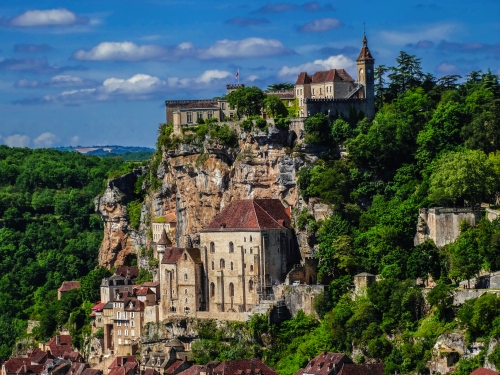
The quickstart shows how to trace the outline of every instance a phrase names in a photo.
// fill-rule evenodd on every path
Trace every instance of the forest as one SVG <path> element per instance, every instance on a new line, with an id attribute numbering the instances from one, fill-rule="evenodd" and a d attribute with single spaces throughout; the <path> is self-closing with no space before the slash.
<path id="1" fill-rule="evenodd" d="M 46 149 L 11 148 L 0 145 L 0 358 L 6 358 L 10 356 L 15 339 L 25 335 L 28 319 L 39 320 L 41 324 L 34 330 L 32 340 L 44 340 L 49 339 L 56 329 L 69 321 L 75 344 L 81 345 L 81 328 L 88 323 L 88 304 L 99 299 L 99 286 L 102 278 L 109 274 L 109 270 L 97 268 L 97 253 L 103 236 L 101 219 L 94 211 L 93 199 L 104 190 L 106 179 L 114 171 L 125 170 L 121 160 Z M 61 300 L 57 301 L 57 289 L 65 280 L 81 280 L 81 290 L 68 292 Z"/>

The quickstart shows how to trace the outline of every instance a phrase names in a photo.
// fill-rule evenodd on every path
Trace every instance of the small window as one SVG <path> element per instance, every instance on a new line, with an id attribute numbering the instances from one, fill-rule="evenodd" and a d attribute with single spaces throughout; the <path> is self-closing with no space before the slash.
<path id="1" fill-rule="evenodd" d="M 126 329 L 125 332 L 125 336 L 128 336 L 128 329 Z"/>
<path id="2" fill-rule="evenodd" d="M 234 246 L 233 242 L 229 242 L 229 251 L 230 253 L 234 253 Z"/>
<path id="3" fill-rule="evenodd" d="M 253 265 L 250 265 L 250 272 L 253 272 Z"/>
<path id="4" fill-rule="evenodd" d="M 203 119 L 203 112 L 197 112 L 197 119 Z"/>
<path id="5" fill-rule="evenodd" d="M 212 282 L 210 285 L 210 297 L 214 297 L 215 295 L 215 284 Z"/>
<path id="6" fill-rule="evenodd" d="M 184 274 L 184 280 L 188 280 L 188 275 L 186 274 L 188 273 Z"/>
<path id="7" fill-rule="evenodd" d="M 249 238 L 249 242 L 252 242 L 252 237 L 250 234 Z"/>
<path id="8" fill-rule="evenodd" d="M 246 237 L 244 237 L 244 242 L 246 242 Z"/>
<path id="9" fill-rule="evenodd" d="M 225 263 L 224 259 L 220 259 L 220 269 L 224 269 L 225 267 Z"/>
<path id="10" fill-rule="evenodd" d="M 132 329 L 131 332 L 131 336 L 134 337 L 135 337 L 135 330 Z"/>
<path id="11" fill-rule="evenodd" d="M 214 261 L 212 261 L 211 266 L 212 266 L 212 270 L 214 270 Z"/>
<path id="12" fill-rule="evenodd" d="M 185 294 L 187 295 L 188 294 L 188 290 L 186 288 L 185 290 Z"/>
<path id="13" fill-rule="evenodd" d="M 131 323 L 131 327 L 134 327 L 135 325 L 135 323 L 132 319 Z"/>
<path id="14" fill-rule="evenodd" d="M 251 246 L 250 250 L 250 254 L 253 254 L 253 249 Z"/>
<path id="15" fill-rule="evenodd" d="M 213 117 L 213 111 L 208 111 L 207 115 L 207 119 L 208 117 L 209 119 Z"/>
<path id="16" fill-rule="evenodd" d="M 229 285 L 229 295 L 230 297 L 234 297 L 234 285 L 235 284 L 231 283 Z"/>
<path id="17" fill-rule="evenodd" d="M 225 110 L 225 102 L 222 102 L 221 105 L 221 109 L 224 110 Z"/>
<path id="18" fill-rule="evenodd" d="M 254 288 L 254 284 L 253 280 L 250 280 L 249 283 L 249 291 L 252 291 Z"/>
<path id="19" fill-rule="evenodd" d="M 188 299 L 186 297 L 185 302 L 186 303 L 188 303 Z"/>
<path id="20" fill-rule="evenodd" d="M 193 121 L 192 116 L 192 112 L 186 112 L 187 119 L 187 123 L 192 123 Z"/>
<path id="21" fill-rule="evenodd" d="M 230 269 L 233 270 L 233 262 L 231 262 L 230 265 Z"/>
<path id="22" fill-rule="evenodd" d="M 187 255 L 188 254 L 184 253 L 184 260 L 187 260 Z"/>
<path id="23" fill-rule="evenodd" d="M 210 245 L 210 252 L 213 253 L 215 252 L 215 246 L 214 242 L 211 242 Z"/>

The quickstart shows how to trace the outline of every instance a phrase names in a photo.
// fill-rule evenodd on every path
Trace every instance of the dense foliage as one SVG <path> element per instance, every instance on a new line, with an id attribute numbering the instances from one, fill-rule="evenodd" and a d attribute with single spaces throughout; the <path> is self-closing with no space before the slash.
<path id="1" fill-rule="evenodd" d="M 78 345 L 82 327 L 88 317 L 88 311 L 79 312 L 84 301 L 96 302 L 100 279 L 103 271 L 92 271 L 97 265 L 97 254 L 102 238 L 102 222 L 94 212 L 93 199 L 105 188 L 105 181 L 112 170 L 119 169 L 123 162 L 110 158 L 103 158 L 47 149 L 32 150 L 0 146 L 0 343 L 0 357 L 8 357 L 15 338 L 25 332 L 27 319 L 41 320 L 40 327 L 34 331 L 35 339 L 44 340 L 51 336 L 57 327 L 70 321 L 70 328 L 75 334 L 75 341 Z M 81 280 L 82 289 L 69 295 L 57 302 L 57 289 L 64 280 Z"/>

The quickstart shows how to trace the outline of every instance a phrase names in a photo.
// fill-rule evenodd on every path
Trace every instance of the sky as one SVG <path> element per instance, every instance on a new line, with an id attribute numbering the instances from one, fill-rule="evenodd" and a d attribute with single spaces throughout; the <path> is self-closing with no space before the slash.
<path id="1" fill-rule="evenodd" d="M 376 65 L 394 66 L 397 55 L 402 51 L 419 57 L 424 71 L 439 77 L 451 74 L 465 75 L 473 70 L 488 70 L 500 75 L 500 0 L 414 0 L 302 1 L 124 0 L 22 0 L 1 0 L 0 5 L 0 144 L 24 147 L 41 147 L 93 145 L 155 146 L 158 124 L 165 122 L 165 100 L 210 98 L 224 94 L 226 83 L 238 83 L 235 72 L 239 71 L 239 82 L 264 89 L 271 83 L 286 82 L 294 83 L 299 72 L 344 68 L 355 78 L 355 62 L 365 30 Z"/>

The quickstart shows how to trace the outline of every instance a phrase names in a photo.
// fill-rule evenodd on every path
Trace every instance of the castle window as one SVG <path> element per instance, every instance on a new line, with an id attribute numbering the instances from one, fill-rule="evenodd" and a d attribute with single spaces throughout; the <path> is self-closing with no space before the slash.
<path id="1" fill-rule="evenodd" d="M 253 254 L 253 249 L 251 246 L 250 250 L 250 254 Z"/>
<path id="2" fill-rule="evenodd" d="M 215 295 L 215 284 L 212 282 L 210 285 L 210 297 L 214 297 Z"/>
<path id="3" fill-rule="evenodd" d="M 188 292 L 188 291 L 189 290 L 185 289 L 185 294 L 189 293 Z"/>
<path id="4" fill-rule="evenodd" d="M 314 95 L 315 91 L 314 87 L 312 90 L 312 94 Z"/>
<path id="5" fill-rule="evenodd" d="M 234 297 L 234 285 L 235 284 L 231 283 L 229 285 L 229 295 L 230 297 Z"/>
<path id="6" fill-rule="evenodd" d="M 230 269 L 233 270 L 233 262 L 231 262 L 230 265 Z"/>
<path id="7" fill-rule="evenodd" d="M 175 290 L 173 288 L 172 290 L 172 295 L 176 294 L 175 293 Z"/>
<path id="8" fill-rule="evenodd" d="M 188 303 L 188 299 L 186 297 L 185 302 L 186 303 Z"/>
<path id="9" fill-rule="evenodd" d="M 212 266 L 212 270 L 214 270 L 214 261 L 212 261 L 211 266 Z"/>
<path id="10" fill-rule="evenodd" d="M 224 110 L 225 110 L 225 102 L 222 102 L 221 105 L 221 109 Z"/>
<path id="11" fill-rule="evenodd" d="M 246 237 L 244 237 L 244 242 L 246 242 Z"/>
<path id="12" fill-rule="evenodd" d="M 319 93 L 321 96 L 322 92 L 322 88 L 319 88 Z"/>
<path id="13" fill-rule="evenodd" d="M 203 119 L 203 112 L 197 112 L 197 119 Z"/>
<path id="14" fill-rule="evenodd" d="M 188 275 L 186 274 L 184 274 L 184 280 L 188 280 Z"/>
<path id="15" fill-rule="evenodd" d="M 211 253 L 215 252 L 215 246 L 214 242 L 211 242 L 210 245 L 210 252 L 213 252 Z"/>
<path id="16" fill-rule="evenodd" d="M 224 269 L 225 267 L 225 263 L 224 259 L 220 259 L 220 269 Z"/>
<path id="17" fill-rule="evenodd" d="M 250 265 L 250 272 L 253 272 L 253 265 Z"/>
<path id="18" fill-rule="evenodd" d="M 186 112 L 187 119 L 187 123 L 191 123 L 193 122 L 192 117 L 192 112 Z"/>
<path id="19" fill-rule="evenodd" d="M 184 260 L 187 260 L 187 254 L 184 254 Z"/>
<path id="20" fill-rule="evenodd" d="M 234 253 L 234 246 L 233 242 L 229 242 L 229 253 Z"/>
<path id="21" fill-rule="evenodd" d="M 254 284 L 253 280 L 250 280 L 249 283 L 249 291 L 252 291 L 254 287 Z"/>
<path id="22" fill-rule="evenodd" d="M 131 332 L 131 336 L 134 337 L 135 337 L 135 330 L 132 329 Z"/>
<path id="23" fill-rule="evenodd" d="M 252 242 L 252 236 L 250 234 L 249 241 Z"/>
<path id="24" fill-rule="evenodd" d="M 212 111 L 208 111 L 207 115 L 207 119 L 208 117 L 209 119 L 213 117 L 213 112 Z"/>
<path id="25" fill-rule="evenodd" d="M 128 336 L 128 329 L 126 329 L 125 332 L 125 336 Z"/>

